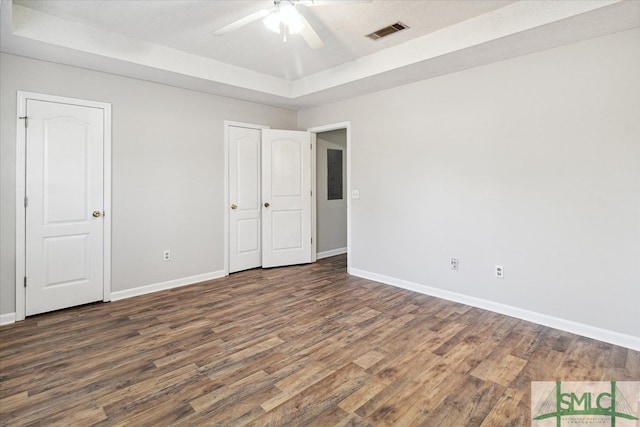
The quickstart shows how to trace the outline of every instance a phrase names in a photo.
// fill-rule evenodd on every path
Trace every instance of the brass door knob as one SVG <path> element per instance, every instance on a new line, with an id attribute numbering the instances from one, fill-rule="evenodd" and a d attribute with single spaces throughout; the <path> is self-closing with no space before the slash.
<path id="1" fill-rule="evenodd" d="M 236 208 L 237 210 L 237 205 L 236 204 L 232 204 L 231 207 L 231 209 L 235 210 Z"/>
<path id="2" fill-rule="evenodd" d="M 97 210 L 95 211 L 93 211 L 92 216 L 96 218 L 100 217 L 101 216 L 101 212 Z"/>
<path id="3" fill-rule="evenodd" d="M 265 202 L 264 205 L 264 207 L 268 208 L 270 205 L 268 202 Z"/>

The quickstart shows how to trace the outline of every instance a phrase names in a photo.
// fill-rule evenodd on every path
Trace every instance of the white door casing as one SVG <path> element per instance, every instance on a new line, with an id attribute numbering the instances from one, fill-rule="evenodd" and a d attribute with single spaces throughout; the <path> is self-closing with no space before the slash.
<path id="1" fill-rule="evenodd" d="M 311 137 L 309 132 L 265 129 L 262 133 L 262 243 L 262 268 L 307 263 L 312 261 L 311 228 Z"/>
<path id="2" fill-rule="evenodd" d="M 17 222 L 17 233 L 23 232 L 21 240 L 17 235 L 16 319 L 21 320 L 25 316 L 101 300 L 110 300 L 110 220 L 104 217 L 110 207 L 110 104 L 19 92 L 18 96 L 19 114 L 27 117 L 27 123 L 19 122 L 24 128 L 18 130 L 18 154 L 17 173 L 22 173 L 23 178 L 17 180 L 17 197 L 24 196 L 22 216 Z M 21 275 L 26 276 L 26 286 L 20 289 Z"/>
<path id="3" fill-rule="evenodd" d="M 229 249 L 229 272 L 231 273 L 261 266 L 261 129 L 234 126 L 230 126 L 228 130 L 229 156 L 229 226 L 230 230 Z"/>

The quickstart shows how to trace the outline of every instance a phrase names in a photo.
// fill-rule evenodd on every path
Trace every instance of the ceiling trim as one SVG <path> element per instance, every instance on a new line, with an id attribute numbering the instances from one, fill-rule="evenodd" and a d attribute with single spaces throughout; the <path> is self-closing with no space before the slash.
<path id="1" fill-rule="evenodd" d="M 4 52 L 157 82 L 185 88 L 289 108 L 299 109 L 347 98 L 369 91 L 383 89 L 484 64 L 489 60 L 500 60 L 582 39 L 640 26 L 640 2 L 624 0 L 542 1 L 520 1 L 494 11 L 344 64 L 297 80 L 287 80 L 96 28 L 53 16 L 14 4 L 11 0 L 0 0 L 1 27 L 0 49 Z M 543 30 L 551 28 L 556 32 L 550 42 L 536 44 Z M 505 49 L 505 41 L 516 38 L 523 47 L 516 52 Z M 496 47 L 495 53 L 486 51 L 487 46 Z"/>
<path id="2" fill-rule="evenodd" d="M 621 0 L 606 0 L 604 1 L 561 1 L 543 2 L 520 1 L 491 12 L 387 49 L 358 59 L 343 65 L 297 80 L 293 82 L 293 98 L 301 97 L 383 73 L 385 73 L 495 40 L 612 5 Z"/>
<path id="3" fill-rule="evenodd" d="M 225 84 L 285 97 L 291 97 L 291 83 L 283 79 L 256 72 L 203 57 L 85 25 L 72 21 L 53 16 L 6 1 L 11 7 L 13 35 L 19 37 L 131 63 Z"/>

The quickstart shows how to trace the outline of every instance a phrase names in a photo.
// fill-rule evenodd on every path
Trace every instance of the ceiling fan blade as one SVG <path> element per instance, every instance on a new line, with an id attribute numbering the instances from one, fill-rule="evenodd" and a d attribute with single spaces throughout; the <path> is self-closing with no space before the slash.
<path id="1" fill-rule="evenodd" d="M 263 9 L 238 20 L 232 23 L 218 29 L 212 32 L 213 35 L 218 36 L 226 34 L 240 28 L 253 22 L 268 15 L 272 11 L 265 9 Z"/>
<path id="2" fill-rule="evenodd" d="M 300 13 L 300 18 L 304 25 L 300 33 L 300 34 L 310 48 L 315 49 L 319 49 L 323 47 L 324 43 L 316 32 L 307 20 Z"/>

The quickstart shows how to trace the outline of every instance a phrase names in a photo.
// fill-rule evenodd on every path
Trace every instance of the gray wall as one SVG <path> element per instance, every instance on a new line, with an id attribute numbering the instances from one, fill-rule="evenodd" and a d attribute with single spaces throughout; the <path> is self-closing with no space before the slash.
<path id="1" fill-rule="evenodd" d="M 347 191 L 346 187 L 347 175 L 346 129 L 339 129 L 317 134 L 316 163 L 317 176 L 316 187 L 317 214 L 316 219 L 317 235 L 317 251 L 322 252 L 346 248 L 347 244 Z M 343 199 L 337 200 L 327 200 L 327 149 L 342 150 L 343 180 Z"/>
<path id="2" fill-rule="evenodd" d="M 112 292 L 224 270 L 224 119 L 270 125 L 275 128 L 296 129 L 296 112 L 128 78 L 3 54 L 0 60 L 1 183 L 0 212 L 1 261 L 0 268 L 0 314 L 15 313 L 15 179 L 16 91 L 21 90 L 112 103 Z M 163 263 L 161 254 L 166 249 L 172 250 L 172 261 Z"/>
<path id="3" fill-rule="evenodd" d="M 223 119 L 267 124 L 277 128 L 308 128 L 350 120 L 352 147 L 351 172 L 352 188 L 360 190 L 360 199 L 352 202 L 351 268 L 454 292 L 637 337 L 640 333 L 640 125 L 640 28 L 456 73 L 297 113 L 280 109 L 79 69 L 7 55 L 0 56 L 0 158 L 1 174 L 0 191 L 0 314 L 14 312 L 15 90 L 25 90 L 113 103 L 113 291 L 221 270 L 223 266 Z M 504 264 L 505 279 L 493 277 L 493 264 Z M 460 258 L 460 272 L 449 270 L 449 258 Z M 173 250 L 171 263 L 160 261 L 163 249 Z"/>
<path id="4" fill-rule="evenodd" d="M 351 124 L 351 186 L 360 192 L 360 200 L 352 200 L 351 245 L 350 260 L 354 269 L 461 294 L 633 336 L 640 336 L 640 57 L 640 28 L 472 69 L 297 113 L 299 129 L 350 120 Z M 505 279 L 494 278 L 494 264 L 504 264 Z M 460 259 L 460 272 L 452 271 L 448 264 L 451 257 Z"/>

